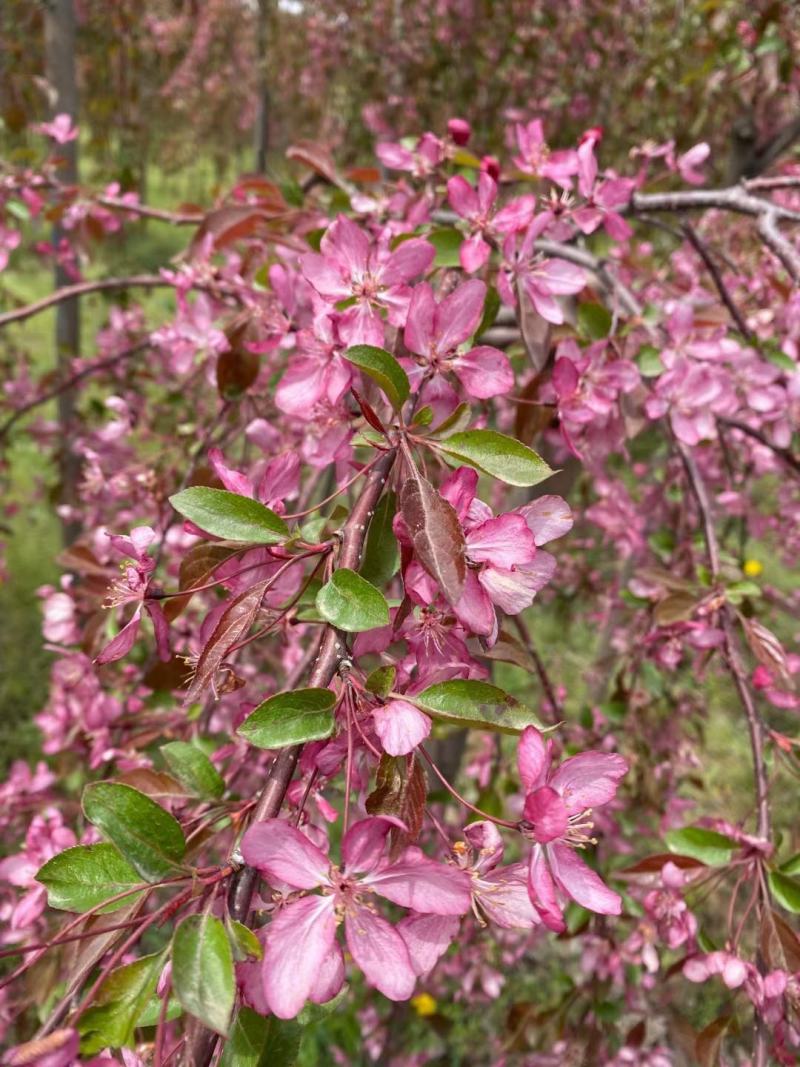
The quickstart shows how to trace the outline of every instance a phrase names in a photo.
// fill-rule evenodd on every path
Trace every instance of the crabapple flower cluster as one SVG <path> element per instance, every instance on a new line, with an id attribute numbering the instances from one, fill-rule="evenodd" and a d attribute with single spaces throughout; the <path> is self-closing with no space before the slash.
<path id="1" fill-rule="evenodd" d="M 695 209 L 709 147 L 642 146 L 631 175 L 601 168 L 603 130 L 588 129 L 576 145 L 551 149 L 539 117 L 511 123 L 505 160 L 473 154 L 467 122 L 376 150 L 391 178 L 351 181 L 319 147 L 292 152 L 321 177 L 297 206 L 267 179 L 245 178 L 195 222 L 185 257 L 155 280 L 176 295 L 174 316 L 154 326 L 139 309 L 113 309 L 98 337 L 98 359 L 73 360 L 64 389 L 90 378 L 108 388 L 83 406 L 69 442 L 82 473 L 60 515 L 81 531 L 62 553 L 63 580 L 41 590 L 46 646 L 54 654 L 49 701 L 36 717 L 50 765 L 12 767 L 1 816 L 17 843 L 0 865 L 9 953 L 20 952 L 0 1013 L 19 1064 L 45 1039 L 52 1067 L 80 1063 L 210 1063 L 221 1040 L 263 1043 L 320 1026 L 344 997 L 357 995 L 367 1055 L 412 1064 L 436 1055 L 436 1041 L 399 1051 L 390 1001 L 409 1001 L 421 1019 L 464 1006 L 517 1019 L 514 1039 L 486 1034 L 486 1063 L 551 1063 L 593 1050 L 598 1064 L 672 1064 L 661 1020 L 673 1018 L 677 974 L 693 983 L 722 981 L 734 1005 L 706 1025 L 720 1042 L 736 1013 L 755 1013 L 757 1054 L 788 1064 L 800 1049 L 800 940 L 786 915 L 800 912 L 800 865 L 776 836 L 770 778 L 797 769 L 797 666 L 772 614 L 797 612 L 797 595 L 763 582 L 748 545 L 765 543 L 787 567 L 797 551 L 800 312 L 784 230 L 798 213 L 800 180 L 751 197 L 727 222 L 714 272 L 716 230 L 705 219 L 674 247 L 654 248 L 648 211 Z M 40 172 L 5 167 L 0 182 L 0 266 L 11 264 L 47 200 L 65 211 L 65 256 L 78 265 L 89 255 L 88 232 L 136 226 L 138 200 L 60 186 L 56 158 Z M 704 794 L 703 735 L 711 720 L 706 680 L 725 688 L 725 713 L 752 761 L 755 802 L 721 813 Z M 41 959 L 51 959 L 38 1038 L 19 983 Z M 16 424 L 42 397 L 23 366 L 4 384 Z M 515 980 L 535 999 L 530 976 L 553 997 L 530 1036 L 531 1006 L 511 1003 Z M 59 448 L 57 427 L 37 413 L 27 429 L 45 449 Z M 38 130 L 59 145 L 76 135 L 63 115 Z M 707 190 L 712 223 L 734 194 Z M 333 1036 L 337 1061 L 348 1062 L 345 1036 Z M 10 205 L 28 203 L 28 233 Z M 571 646 L 580 625 L 587 661 Z M 687 1026 L 702 1049 L 710 1032 Z"/>

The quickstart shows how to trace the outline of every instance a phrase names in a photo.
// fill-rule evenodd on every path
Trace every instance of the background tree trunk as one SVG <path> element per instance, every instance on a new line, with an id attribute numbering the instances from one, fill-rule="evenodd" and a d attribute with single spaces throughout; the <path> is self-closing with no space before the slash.
<path id="1" fill-rule="evenodd" d="M 76 26 L 73 0 L 49 0 L 45 9 L 46 74 L 52 94 L 52 115 L 67 113 L 77 124 L 78 112 L 78 91 L 76 73 Z M 75 397 L 73 390 L 67 390 L 60 395 L 58 402 L 58 415 L 60 431 L 59 470 L 59 503 L 63 506 L 75 506 L 81 464 L 71 445 Z M 80 354 L 80 303 L 76 298 L 59 304 L 56 313 L 55 342 L 55 361 L 59 372 L 68 375 L 71 360 Z M 60 169 L 60 177 L 66 184 L 76 184 L 78 179 L 78 141 L 74 140 L 58 147 L 58 153 L 64 161 Z M 67 544 L 76 536 L 79 526 L 65 517 L 62 522 L 64 540 Z M 56 289 L 73 281 L 58 263 L 53 274 Z M 64 234 L 58 221 L 53 228 L 53 245 L 57 248 Z"/>
<path id="2" fill-rule="evenodd" d="M 269 148 L 270 99 L 268 84 L 268 37 L 270 0 L 259 0 L 257 17 L 256 40 L 257 69 L 258 84 L 257 93 L 258 99 L 255 132 L 255 168 L 257 173 L 263 174 L 266 170 L 267 153 Z"/>

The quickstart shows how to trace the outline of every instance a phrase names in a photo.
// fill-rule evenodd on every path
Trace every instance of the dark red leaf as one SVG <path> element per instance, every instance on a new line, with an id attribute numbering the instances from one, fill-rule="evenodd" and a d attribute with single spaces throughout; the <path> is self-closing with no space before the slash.
<path id="1" fill-rule="evenodd" d="M 369 814 L 392 816 L 403 821 L 408 830 L 393 829 L 390 836 L 393 854 L 415 842 L 421 830 L 428 784 L 422 766 L 413 753 L 407 756 L 394 757 L 384 754 L 379 765 L 376 777 L 376 789 L 366 798 L 366 809 Z"/>
<path id="2" fill-rule="evenodd" d="M 212 682 L 230 649 L 247 634 L 259 610 L 269 579 L 265 579 L 238 595 L 230 604 L 222 616 L 200 655 L 185 700 L 186 705 L 195 702 Z"/>
<path id="3" fill-rule="evenodd" d="M 376 430 L 381 433 L 385 433 L 385 427 L 373 409 L 365 399 L 360 395 L 356 389 L 351 388 L 351 391 L 368 423 Z"/>
<path id="4" fill-rule="evenodd" d="M 455 604 L 462 595 L 466 577 L 466 547 L 462 528 L 454 509 L 414 467 L 401 489 L 399 500 L 401 514 L 408 528 L 419 563 L 438 584 L 449 603 Z"/>

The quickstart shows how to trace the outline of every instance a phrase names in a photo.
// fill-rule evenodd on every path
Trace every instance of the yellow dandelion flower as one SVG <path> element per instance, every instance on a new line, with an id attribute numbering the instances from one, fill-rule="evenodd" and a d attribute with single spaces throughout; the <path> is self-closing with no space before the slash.
<path id="1" fill-rule="evenodd" d="M 758 577 L 763 572 L 763 565 L 758 559 L 748 559 L 745 560 L 742 568 L 745 575 L 752 578 Z"/>
<path id="2" fill-rule="evenodd" d="M 437 1010 L 437 1001 L 428 993 L 424 992 L 412 997 L 410 1003 L 418 1014 L 423 1017 L 433 1016 Z"/>

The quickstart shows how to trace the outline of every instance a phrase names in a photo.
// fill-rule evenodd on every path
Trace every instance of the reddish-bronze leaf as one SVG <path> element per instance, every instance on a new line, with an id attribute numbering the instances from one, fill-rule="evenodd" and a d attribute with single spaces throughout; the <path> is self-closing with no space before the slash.
<path id="1" fill-rule="evenodd" d="M 219 356 L 216 369 L 217 388 L 221 396 L 226 399 L 235 399 L 247 390 L 257 378 L 261 364 L 261 356 L 250 347 L 258 338 L 258 327 L 251 317 L 247 316 L 238 318 L 226 330 L 229 348 Z"/>
<path id="2" fill-rule="evenodd" d="M 169 598 L 163 604 L 164 613 L 169 621 L 174 620 L 185 609 L 192 597 L 191 588 L 206 584 L 219 566 L 237 550 L 215 542 L 203 541 L 189 549 L 181 561 L 179 575 L 179 588 L 187 591 L 187 596 Z"/>
<path id="3" fill-rule="evenodd" d="M 385 428 L 379 417 L 371 406 L 359 393 L 354 387 L 350 389 L 365 419 L 374 429 L 380 433 L 385 433 Z"/>
<path id="4" fill-rule="evenodd" d="M 466 578 L 466 548 L 463 531 L 455 510 L 413 466 L 401 489 L 399 500 L 401 513 L 412 539 L 414 550 L 419 563 L 438 584 L 450 604 L 455 604 L 462 595 Z"/>
<path id="5" fill-rule="evenodd" d="M 697 1035 L 695 1043 L 695 1053 L 699 1067 L 717 1067 L 722 1047 L 723 1038 L 731 1022 L 730 1016 L 721 1016 L 708 1025 Z"/>
<path id="6" fill-rule="evenodd" d="M 699 860 L 692 857 L 671 853 L 660 853 L 646 857 L 634 864 L 615 872 L 616 877 L 634 879 L 638 877 L 659 874 L 666 863 L 670 862 L 683 870 L 700 872 L 708 868 Z"/>
<path id="7" fill-rule="evenodd" d="M 169 800 L 182 799 L 187 796 L 186 790 L 177 780 L 167 773 L 157 771 L 147 768 L 136 768 L 114 779 L 122 784 L 128 785 L 156 800 Z"/>
<path id="8" fill-rule="evenodd" d="M 800 970 L 800 940 L 793 930 L 778 913 L 770 909 L 765 909 L 762 918 L 760 934 L 760 946 L 762 954 L 769 968 L 773 970 L 783 970 L 795 973 Z"/>
<path id="9" fill-rule="evenodd" d="M 788 666 L 787 655 L 780 641 L 775 634 L 756 619 L 741 617 L 742 623 L 748 643 L 757 660 L 769 671 L 778 675 L 786 685 L 793 686 L 793 680 Z"/>
<path id="10" fill-rule="evenodd" d="M 246 590 L 233 599 L 223 614 L 201 653 L 185 699 L 187 705 L 197 700 L 212 682 L 230 649 L 247 634 L 259 610 L 269 579 L 265 579 Z"/>
<path id="11" fill-rule="evenodd" d="M 331 184 L 339 186 L 343 183 L 337 171 L 333 158 L 328 150 L 320 144 L 306 140 L 301 140 L 290 146 L 286 151 L 287 158 L 299 162 L 318 174 Z"/>
<path id="12" fill-rule="evenodd" d="M 421 830 L 428 784 L 422 766 L 413 753 L 406 756 L 394 757 L 384 754 L 379 765 L 376 777 L 376 789 L 366 798 L 366 811 L 373 816 L 383 815 L 398 818 L 405 824 L 408 830 L 393 829 L 390 834 L 391 850 L 395 854 L 403 848 L 415 842 Z"/>

